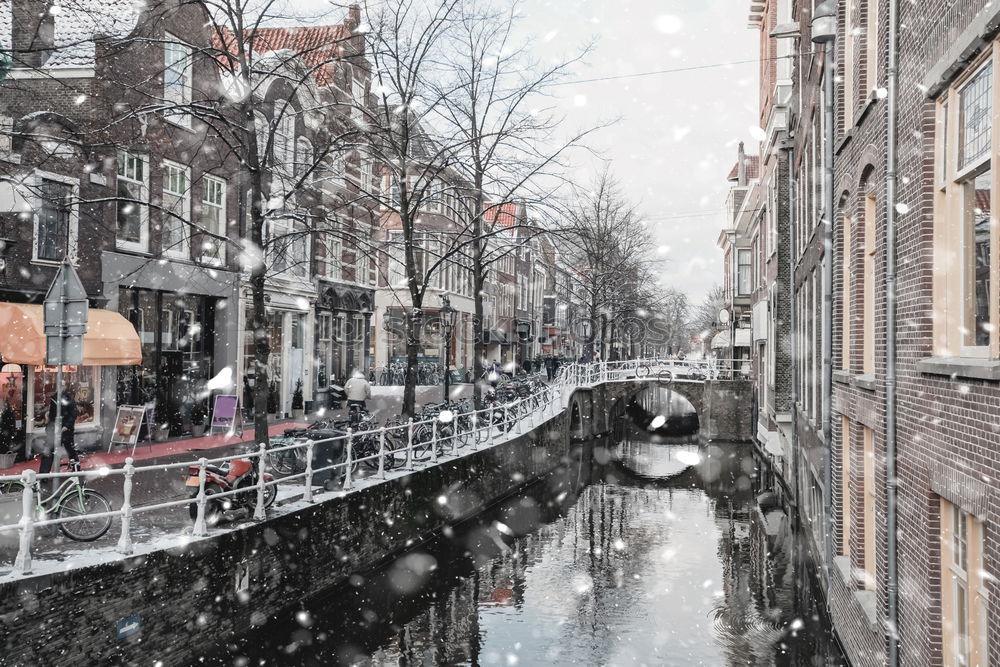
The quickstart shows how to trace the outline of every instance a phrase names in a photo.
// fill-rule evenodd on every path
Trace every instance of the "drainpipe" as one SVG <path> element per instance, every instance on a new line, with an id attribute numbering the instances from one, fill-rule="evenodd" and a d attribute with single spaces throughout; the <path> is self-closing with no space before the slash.
<path id="1" fill-rule="evenodd" d="M 824 45 L 823 90 L 824 132 L 823 143 L 824 180 L 823 235 L 823 304 L 821 322 L 821 343 L 822 367 L 821 387 L 822 405 L 822 433 L 825 452 L 823 491 L 824 521 L 824 575 L 827 591 L 830 591 L 831 571 L 833 559 L 832 470 L 833 459 L 832 424 L 832 356 L 833 247 L 832 236 L 835 206 L 834 191 L 834 143 L 835 139 L 834 88 L 836 29 L 836 4 L 831 0 L 826 0 L 815 7 L 811 21 L 812 42 Z"/>
<path id="2" fill-rule="evenodd" d="M 888 667 L 897 667 L 899 662 L 898 641 L 897 503 L 896 442 L 896 260 L 897 134 L 897 94 L 898 18 L 899 0 L 889 0 L 888 26 L 887 90 L 886 204 L 887 208 L 886 241 L 886 451 L 887 499 L 887 621 L 889 636 Z"/>

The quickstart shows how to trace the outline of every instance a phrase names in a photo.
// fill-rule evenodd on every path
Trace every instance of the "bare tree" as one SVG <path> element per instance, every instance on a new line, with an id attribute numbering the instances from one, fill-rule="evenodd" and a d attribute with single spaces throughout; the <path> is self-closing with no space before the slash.
<path id="1" fill-rule="evenodd" d="M 595 342 L 599 337 L 603 348 L 607 340 L 608 312 L 615 310 L 616 304 L 642 287 L 645 268 L 649 265 L 648 251 L 651 246 L 649 233 L 634 205 L 626 200 L 609 170 L 605 169 L 596 179 L 590 191 L 576 191 L 573 202 L 565 210 L 565 223 L 556 231 L 570 266 L 568 276 L 586 307 L 590 328 L 590 335 L 585 347 L 585 355 L 592 358 L 595 348 Z"/>

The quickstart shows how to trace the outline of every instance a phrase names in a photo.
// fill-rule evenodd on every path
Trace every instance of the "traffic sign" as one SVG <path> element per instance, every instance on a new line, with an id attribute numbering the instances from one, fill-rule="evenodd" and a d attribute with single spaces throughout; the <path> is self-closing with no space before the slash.
<path id="1" fill-rule="evenodd" d="M 87 330 L 88 314 L 88 301 L 86 292 L 75 269 L 68 261 L 64 259 L 54 280 L 49 289 L 44 302 L 44 332 L 47 338 L 46 355 L 46 364 L 54 366 L 65 365 L 81 365 L 83 358 L 83 337 Z"/>

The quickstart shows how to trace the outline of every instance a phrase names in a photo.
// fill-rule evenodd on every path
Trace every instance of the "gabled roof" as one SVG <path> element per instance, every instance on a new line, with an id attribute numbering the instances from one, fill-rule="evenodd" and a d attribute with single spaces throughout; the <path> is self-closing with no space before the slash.
<path id="1" fill-rule="evenodd" d="M 748 180 L 753 180 L 759 178 L 760 164 L 760 160 L 759 156 L 753 155 L 745 156 L 747 176 Z M 732 168 L 726 180 L 734 181 L 738 179 L 739 164 L 737 162 Z"/>
<path id="2" fill-rule="evenodd" d="M 247 35 L 251 50 L 259 54 L 288 50 L 302 60 L 312 70 L 317 85 L 326 86 L 333 82 L 338 59 L 342 57 L 344 52 L 344 42 L 351 37 L 351 32 L 346 25 L 294 27 L 276 28 L 261 28 Z"/>
<path id="3" fill-rule="evenodd" d="M 502 227 L 512 227 L 518 224 L 518 204 L 514 202 L 506 202 L 501 204 L 492 204 L 484 211 L 483 220 L 489 224 L 496 224 Z"/>

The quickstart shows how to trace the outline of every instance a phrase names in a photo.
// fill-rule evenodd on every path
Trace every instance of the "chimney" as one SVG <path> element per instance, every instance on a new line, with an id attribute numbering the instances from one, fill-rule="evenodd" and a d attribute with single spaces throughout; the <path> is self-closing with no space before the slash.
<path id="1" fill-rule="evenodd" d="M 15 67 L 39 67 L 47 61 L 54 46 L 54 16 L 50 11 L 52 0 L 14 0 L 12 7 L 12 47 Z"/>
<path id="2" fill-rule="evenodd" d="M 737 185 L 741 187 L 745 187 L 748 181 L 747 177 L 746 158 L 744 147 L 744 144 L 741 140 L 738 147 L 737 178 Z"/>
<path id="3" fill-rule="evenodd" d="M 356 28 L 360 25 L 361 19 L 360 8 L 358 4 L 351 4 L 348 9 L 348 14 L 344 21 L 344 25 L 352 34 Z"/>

